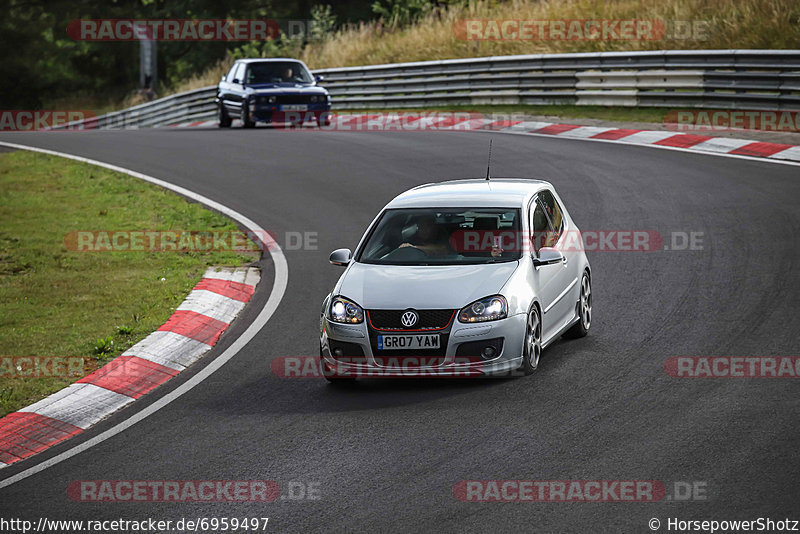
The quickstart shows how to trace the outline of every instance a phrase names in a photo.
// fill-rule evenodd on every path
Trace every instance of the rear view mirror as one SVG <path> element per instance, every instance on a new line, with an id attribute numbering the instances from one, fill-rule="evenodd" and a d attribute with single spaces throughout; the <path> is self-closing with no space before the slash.
<path id="1" fill-rule="evenodd" d="M 346 266 L 349 264 L 351 257 L 351 253 L 350 249 L 345 248 L 341 249 L 338 249 L 332 252 L 329 259 L 330 263 L 334 265 L 342 266 Z"/>
<path id="2" fill-rule="evenodd" d="M 552 265 L 560 263 L 564 260 L 563 254 L 557 249 L 549 247 L 542 247 L 539 251 L 538 257 L 533 257 L 533 263 L 535 266 Z"/>

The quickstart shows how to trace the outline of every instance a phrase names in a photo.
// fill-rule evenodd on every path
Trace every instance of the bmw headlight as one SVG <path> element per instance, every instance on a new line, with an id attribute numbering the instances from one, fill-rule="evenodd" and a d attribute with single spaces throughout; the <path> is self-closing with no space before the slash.
<path id="1" fill-rule="evenodd" d="M 500 295 L 496 295 L 481 299 L 472 303 L 461 310 L 458 316 L 459 321 L 463 323 L 470 323 L 492 321 L 506 318 L 508 313 L 508 308 L 506 299 Z"/>
<path id="2" fill-rule="evenodd" d="M 364 313 L 362 307 L 347 299 L 339 296 L 332 299 L 329 316 L 331 321 L 339 323 L 354 324 L 362 323 L 364 319 Z"/>

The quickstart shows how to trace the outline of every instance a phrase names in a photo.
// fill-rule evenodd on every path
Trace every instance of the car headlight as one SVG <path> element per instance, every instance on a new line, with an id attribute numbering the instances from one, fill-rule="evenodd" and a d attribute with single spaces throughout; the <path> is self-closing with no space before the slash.
<path id="1" fill-rule="evenodd" d="M 506 299 L 500 295 L 496 295 L 481 299 L 472 303 L 461 310 L 458 316 L 459 321 L 463 323 L 470 323 L 492 321 L 506 318 L 508 313 L 508 308 Z"/>
<path id="2" fill-rule="evenodd" d="M 331 321 L 339 323 L 354 324 L 362 323 L 364 319 L 364 314 L 363 310 L 360 306 L 349 300 L 339 296 L 331 300 L 329 317 Z"/>
<path id="3" fill-rule="evenodd" d="M 270 96 L 268 99 L 268 103 L 272 104 L 276 103 L 276 96 Z"/>
<path id="4" fill-rule="evenodd" d="M 319 101 L 319 97 L 316 95 L 312 95 L 310 98 L 310 102 L 315 103 Z"/>

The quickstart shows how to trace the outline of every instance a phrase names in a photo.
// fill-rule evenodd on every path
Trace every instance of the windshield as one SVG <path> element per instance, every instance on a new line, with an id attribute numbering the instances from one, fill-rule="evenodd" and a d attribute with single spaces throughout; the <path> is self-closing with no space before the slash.
<path id="1" fill-rule="evenodd" d="M 247 84 L 290 83 L 297 83 L 308 84 L 313 83 L 313 78 L 306 68 L 301 63 L 294 61 L 271 61 L 267 62 L 257 62 L 249 64 L 247 69 L 246 80 Z"/>
<path id="2" fill-rule="evenodd" d="M 368 237 L 356 261 L 372 264 L 401 265 L 445 265 L 491 263 L 513 261 L 520 258 L 520 247 L 515 245 L 515 240 L 520 234 L 520 211 L 513 208 L 415 208 L 416 209 L 387 209 Z"/>

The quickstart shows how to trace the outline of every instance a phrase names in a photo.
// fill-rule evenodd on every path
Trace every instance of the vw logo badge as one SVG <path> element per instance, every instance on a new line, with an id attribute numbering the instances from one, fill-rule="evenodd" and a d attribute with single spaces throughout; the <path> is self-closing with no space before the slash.
<path id="1" fill-rule="evenodd" d="M 413 326 L 417 323 L 419 317 L 417 313 L 412 310 L 408 310 L 403 313 L 401 317 L 401 322 L 404 327 L 409 328 Z"/>

